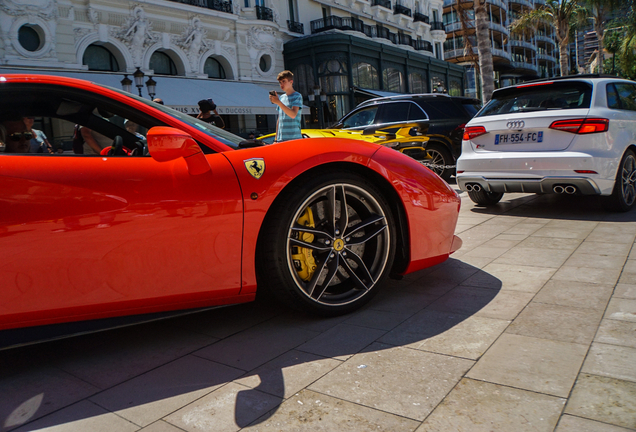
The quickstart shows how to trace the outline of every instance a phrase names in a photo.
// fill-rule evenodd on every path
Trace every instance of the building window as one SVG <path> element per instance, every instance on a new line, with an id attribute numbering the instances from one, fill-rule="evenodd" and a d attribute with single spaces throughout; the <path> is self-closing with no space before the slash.
<path id="1" fill-rule="evenodd" d="M 267 55 L 262 55 L 259 61 L 259 66 L 262 72 L 267 72 L 271 69 L 272 63 L 272 61 L 271 56 Z"/>
<path id="2" fill-rule="evenodd" d="M 176 66 L 172 59 L 164 52 L 156 51 L 151 56 L 149 64 L 149 68 L 153 70 L 155 74 L 160 75 L 177 75 L 177 71 Z"/>
<path id="3" fill-rule="evenodd" d="M 208 75 L 209 78 L 226 79 L 225 71 L 223 67 L 216 59 L 210 57 L 205 61 L 204 68 L 204 73 Z"/>
<path id="4" fill-rule="evenodd" d="M 34 26 L 28 25 L 24 25 L 19 28 L 18 33 L 18 40 L 21 46 L 28 51 L 33 52 L 37 51 L 41 48 L 42 44 L 42 38 L 37 30 Z"/>
<path id="5" fill-rule="evenodd" d="M 394 92 L 400 93 L 404 93 L 405 89 L 403 73 L 397 69 L 393 68 L 388 68 L 383 71 L 383 80 L 384 90 Z"/>
<path id="6" fill-rule="evenodd" d="M 293 72 L 294 74 L 294 88 L 305 97 L 310 94 L 313 94 L 313 89 L 315 84 L 312 67 L 309 65 L 302 64 L 297 66 Z"/>
<path id="7" fill-rule="evenodd" d="M 354 64 L 352 69 L 353 79 L 353 85 L 360 88 L 369 89 L 379 89 L 379 80 L 378 73 L 376 68 L 370 64 L 362 62 Z"/>
<path id="8" fill-rule="evenodd" d="M 435 57 L 438 59 L 442 60 L 442 47 L 440 42 L 435 42 Z"/>
<path id="9" fill-rule="evenodd" d="M 409 89 L 411 93 L 427 93 L 426 79 L 422 74 L 418 73 L 409 73 Z"/>
<path id="10" fill-rule="evenodd" d="M 83 64 L 87 66 L 90 71 L 105 71 L 118 72 L 120 69 L 117 61 L 113 54 L 105 47 L 97 45 L 90 45 L 85 51 L 83 57 Z"/>
<path id="11" fill-rule="evenodd" d="M 318 73 L 320 80 L 321 87 L 327 94 L 338 93 L 349 93 L 349 87 L 348 82 L 347 69 L 344 63 L 336 59 L 332 59 L 322 63 L 318 69 Z"/>

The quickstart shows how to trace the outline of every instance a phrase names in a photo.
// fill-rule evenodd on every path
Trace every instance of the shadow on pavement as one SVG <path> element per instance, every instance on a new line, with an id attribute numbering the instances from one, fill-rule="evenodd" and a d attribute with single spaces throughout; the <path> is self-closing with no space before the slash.
<path id="1" fill-rule="evenodd" d="M 224 386 L 233 398 L 234 422 L 240 428 L 260 423 L 271 417 L 293 389 L 285 382 L 284 368 L 335 358 L 344 359 L 374 347 L 416 347 L 460 324 L 488 305 L 501 289 L 501 281 L 475 267 L 451 258 L 445 263 L 408 276 L 401 281 L 388 281 L 376 298 L 361 310 L 346 316 L 324 319 L 311 317 L 285 309 L 272 299 L 265 298 L 253 303 L 212 310 L 175 318 L 30 346 L 0 352 L 0 429 L 26 431 L 62 425 L 113 412 L 140 426 L 145 426 L 168 415 Z M 479 295 L 466 295 L 466 286 L 459 286 L 469 278 L 479 281 Z M 156 409 L 149 409 L 148 404 L 157 404 Z"/>

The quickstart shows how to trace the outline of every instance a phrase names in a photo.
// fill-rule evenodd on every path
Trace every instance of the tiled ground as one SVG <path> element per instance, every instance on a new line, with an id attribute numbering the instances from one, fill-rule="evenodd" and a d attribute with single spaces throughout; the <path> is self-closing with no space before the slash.
<path id="1" fill-rule="evenodd" d="M 572 197 L 508 195 L 496 209 L 476 209 L 465 196 L 457 230 L 465 246 L 446 263 L 389 283 L 372 303 L 353 315 L 328 319 L 313 319 L 288 311 L 269 300 L 159 322 L 0 352 L 0 429 L 5 430 L 174 432 L 179 431 L 509 431 L 614 432 L 636 430 L 636 210 L 626 214 L 605 213 L 597 200 Z"/>

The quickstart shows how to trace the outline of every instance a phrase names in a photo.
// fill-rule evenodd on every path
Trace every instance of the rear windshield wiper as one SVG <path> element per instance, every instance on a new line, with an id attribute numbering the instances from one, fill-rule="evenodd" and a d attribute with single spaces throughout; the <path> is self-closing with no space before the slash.
<path id="1" fill-rule="evenodd" d="M 536 111 L 547 110 L 547 108 L 545 107 L 522 107 L 517 110 L 517 112 L 529 112 Z"/>

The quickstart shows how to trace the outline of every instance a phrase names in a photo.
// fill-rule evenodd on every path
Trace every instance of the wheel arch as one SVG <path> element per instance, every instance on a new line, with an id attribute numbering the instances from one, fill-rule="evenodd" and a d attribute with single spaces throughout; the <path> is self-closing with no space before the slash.
<path id="1" fill-rule="evenodd" d="M 353 172 L 371 181 L 385 195 L 390 206 L 390 210 L 396 224 L 396 251 L 393 265 L 390 274 L 402 273 L 407 267 L 409 262 L 410 239 L 408 231 L 408 221 L 403 203 L 398 194 L 387 179 L 373 170 L 363 165 L 347 162 L 332 162 L 310 168 L 285 185 L 269 207 L 259 230 L 256 248 L 257 252 L 262 248 L 264 232 L 274 211 L 278 206 L 283 205 L 290 189 L 312 177 L 329 169 Z M 256 264 L 257 278 L 259 278 L 259 266 Z M 255 258 L 260 255 L 257 253 Z"/>

